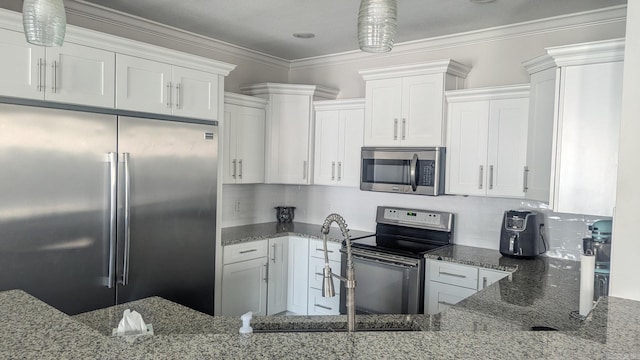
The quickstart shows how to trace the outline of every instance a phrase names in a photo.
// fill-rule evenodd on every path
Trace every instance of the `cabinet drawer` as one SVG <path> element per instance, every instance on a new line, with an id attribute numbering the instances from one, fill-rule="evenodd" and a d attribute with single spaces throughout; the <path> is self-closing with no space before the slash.
<path id="1" fill-rule="evenodd" d="M 437 314 L 456 304 L 466 298 L 476 293 L 476 290 L 458 286 L 431 281 L 429 281 L 427 291 L 425 308 L 428 314 Z"/>
<path id="2" fill-rule="evenodd" d="M 327 298 L 323 297 L 321 290 L 313 289 L 309 289 L 309 294 L 308 315 L 339 315 L 339 311 L 340 297 L 336 293 L 336 296 Z"/>
<path id="3" fill-rule="evenodd" d="M 325 260 L 313 257 L 309 259 L 309 279 L 308 284 L 310 288 L 314 288 L 320 290 L 322 289 L 323 277 L 324 261 Z M 336 274 L 340 274 L 341 268 L 341 263 L 330 260 L 330 265 L 332 272 Z M 337 295 L 340 291 L 340 280 L 334 277 L 333 279 L 334 287 Z"/>
<path id="4" fill-rule="evenodd" d="M 261 240 L 252 242 L 238 244 L 225 246 L 223 252 L 223 264 L 227 264 L 259 258 L 267 256 L 267 240 Z"/>
<path id="5" fill-rule="evenodd" d="M 457 264 L 441 261 L 429 261 L 429 280 L 468 288 L 476 290 L 478 285 L 478 269 L 475 267 Z"/>
<path id="6" fill-rule="evenodd" d="M 327 243 L 328 257 L 330 261 L 334 261 L 341 262 L 340 248 L 342 247 L 341 243 L 334 242 L 328 241 Z M 310 256 L 317 258 L 324 259 L 323 248 L 323 241 L 316 239 L 311 239 L 310 242 L 310 249 L 309 247 Z"/>

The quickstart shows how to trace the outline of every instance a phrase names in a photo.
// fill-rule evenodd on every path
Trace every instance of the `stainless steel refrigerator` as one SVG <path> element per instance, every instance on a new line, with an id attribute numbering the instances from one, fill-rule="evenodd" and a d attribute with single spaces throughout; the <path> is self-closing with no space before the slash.
<path id="1" fill-rule="evenodd" d="M 0 104 L 0 290 L 22 289 L 66 313 L 75 314 L 151 296 L 160 296 L 206 313 L 213 314 L 217 152 L 218 131 L 214 124 L 160 120 L 8 104 Z"/>

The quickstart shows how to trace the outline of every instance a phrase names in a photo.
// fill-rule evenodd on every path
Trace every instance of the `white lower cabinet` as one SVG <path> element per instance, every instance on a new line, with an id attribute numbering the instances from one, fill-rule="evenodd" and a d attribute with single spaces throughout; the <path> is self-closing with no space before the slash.
<path id="1" fill-rule="evenodd" d="M 287 311 L 287 306 L 288 274 L 289 270 L 288 265 L 288 259 L 289 237 L 285 236 L 268 240 L 269 250 L 269 256 L 267 290 L 267 315 L 272 315 Z"/>
<path id="2" fill-rule="evenodd" d="M 225 246 L 223 256 L 222 297 L 221 311 L 222 315 L 240 316 L 250 310 L 256 315 L 267 315 L 267 253 L 266 240 L 262 241 Z"/>
<path id="3" fill-rule="evenodd" d="M 307 314 L 308 292 L 308 282 L 307 278 L 309 265 L 309 259 L 308 255 L 309 247 L 309 238 L 290 236 L 288 247 L 288 267 L 287 298 L 287 312 L 302 315 Z"/>
<path id="4" fill-rule="evenodd" d="M 425 293 L 425 314 L 435 314 L 439 313 L 481 290 L 505 277 L 509 276 L 510 272 L 495 270 L 491 270 L 468 265 L 464 265 L 437 260 L 426 260 Z"/>
<path id="5" fill-rule="evenodd" d="M 315 239 L 311 239 L 309 246 L 309 275 L 308 288 L 309 294 L 308 311 L 308 315 L 339 315 L 340 295 L 340 280 L 333 278 L 334 287 L 336 295 L 330 298 L 322 297 L 322 293 L 323 271 L 325 263 L 324 258 L 324 245 L 322 240 Z M 341 274 L 341 257 L 340 252 L 341 244 L 336 242 L 327 242 L 327 252 L 331 269 L 334 274 Z"/>

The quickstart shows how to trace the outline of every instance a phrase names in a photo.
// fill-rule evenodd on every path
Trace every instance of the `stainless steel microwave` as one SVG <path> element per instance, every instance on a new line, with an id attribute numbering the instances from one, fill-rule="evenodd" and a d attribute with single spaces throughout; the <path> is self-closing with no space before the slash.
<path id="1" fill-rule="evenodd" d="M 444 193 L 444 179 L 445 147 L 407 148 L 383 147 L 363 147 L 361 153 L 361 167 L 360 190 L 375 191 L 438 196 Z"/>

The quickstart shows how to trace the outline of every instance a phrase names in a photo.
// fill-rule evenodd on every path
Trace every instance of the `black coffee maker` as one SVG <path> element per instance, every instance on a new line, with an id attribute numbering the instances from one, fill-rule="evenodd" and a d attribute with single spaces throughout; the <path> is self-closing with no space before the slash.
<path id="1" fill-rule="evenodd" d="M 548 248 L 546 240 L 546 233 L 543 214 L 535 211 L 513 210 L 507 210 L 504 214 L 501 231 L 500 246 L 500 253 L 505 256 L 521 258 L 533 258 L 546 252 Z"/>

